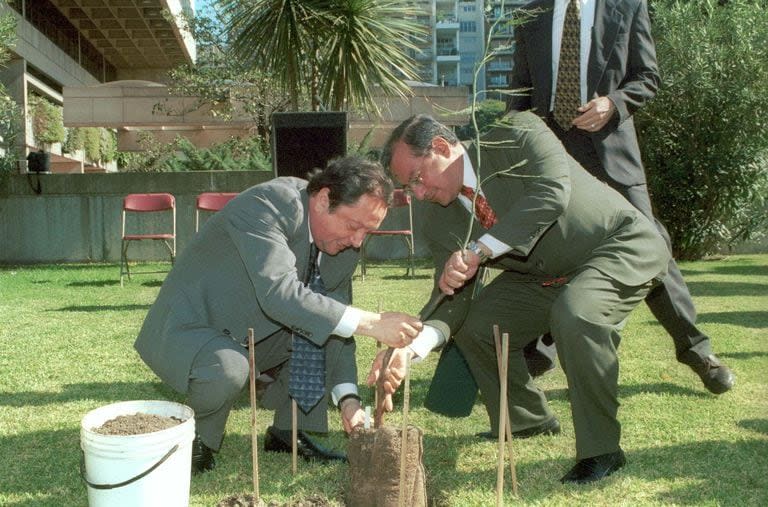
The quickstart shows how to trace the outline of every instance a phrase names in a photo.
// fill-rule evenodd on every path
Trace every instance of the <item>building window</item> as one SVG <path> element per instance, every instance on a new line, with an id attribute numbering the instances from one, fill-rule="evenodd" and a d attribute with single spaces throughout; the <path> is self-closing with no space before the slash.
<path id="1" fill-rule="evenodd" d="M 470 5 L 463 5 L 462 8 L 463 12 L 467 13 L 476 12 L 476 5 L 472 4 L 468 4 Z"/>
<path id="2" fill-rule="evenodd" d="M 477 30 L 477 26 L 476 21 L 462 21 L 460 24 L 460 32 L 476 32 Z"/>

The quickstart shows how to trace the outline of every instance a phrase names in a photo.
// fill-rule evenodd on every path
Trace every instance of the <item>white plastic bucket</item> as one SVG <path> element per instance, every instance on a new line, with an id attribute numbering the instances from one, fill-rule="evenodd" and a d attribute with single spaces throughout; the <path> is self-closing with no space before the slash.
<path id="1" fill-rule="evenodd" d="M 85 415 L 81 423 L 81 445 L 84 455 L 84 469 L 82 473 L 88 489 L 89 507 L 166 507 L 173 506 L 186 507 L 189 503 L 192 443 L 195 434 L 194 413 L 192 409 L 177 402 L 142 400 L 116 403 L 93 410 Z M 178 418 L 185 421 L 176 426 L 155 432 L 136 435 L 105 435 L 92 431 L 112 418 L 139 413 Z"/>

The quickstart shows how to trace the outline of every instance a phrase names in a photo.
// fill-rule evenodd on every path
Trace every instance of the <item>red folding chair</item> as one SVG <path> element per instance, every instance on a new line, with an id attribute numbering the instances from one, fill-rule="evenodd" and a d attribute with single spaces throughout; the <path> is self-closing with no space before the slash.
<path id="1" fill-rule="evenodd" d="M 235 193 L 227 193 L 205 192 L 198 195 L 196 199 L 195 222 L 195 232 L 199 231 L 200 211 L 215 212 L 220 210 L 233 198 L 239 194 Z"/>
<path id="2" fill-rule="evenodd" d="M 413 217 L 411 197 L 404 189 L 395 189 L 393 195 L 393 202 L 390 209 L 408 207 L 408 222 L 409 226 L 407 229 L 389 230 L 377 230 L 369 232 L 363 242 L 361 249 L 361 276 L 363 280 L 365 279 L 367 262 L 366 251 L 366 246 L 373 237 L 394 236 L 401 238 L 405 243 L 408 253 L 408 267 L 406 271 L 406 276 L 410 273 L 411 277 L 415 276 L 414 259 L 415 249 L 414 245 L 413 224 Z"/>
<path id="3" fill-rule="evenodd" d="M 146 193 L 144 194 L 130 194 L 124 197 L 121 217 L 122 221 L 121 232 L 121 264 L 120 279 L 122 287 L 124 275 L 130 280 L 131 275 L 127 253 L 130 242 L 147 240 L 162 241 L 169 251 L 171 264 L 173 264 L 176 254 L 176 216 L 175 197 L 169 193 Z M 172 226 L 171 232 L 126 232 L 127 213 L 155 213 L 157 217 L 170 211 Z M 137 224 L 132 224 L 132 229 L 146 226 L 149 220 L 136 220 Z M 157 271 L 139 272 L 143 274 L 159 272 Z"/>

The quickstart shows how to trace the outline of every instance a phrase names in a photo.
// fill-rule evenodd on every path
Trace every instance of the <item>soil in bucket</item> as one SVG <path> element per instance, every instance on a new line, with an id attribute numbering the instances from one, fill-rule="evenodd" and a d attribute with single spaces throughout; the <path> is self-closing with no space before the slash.
<path id="1" fill-rule="evenodd" d="M 121 415 L 107 421 L 100 426 L 92 429 L 94 432 L 105 435 L 136 435 L 164 430 L 181 424 L 183 420 L 170 416 L 161 416 L 153 414 L 141 413 L 127 415 Z"/>

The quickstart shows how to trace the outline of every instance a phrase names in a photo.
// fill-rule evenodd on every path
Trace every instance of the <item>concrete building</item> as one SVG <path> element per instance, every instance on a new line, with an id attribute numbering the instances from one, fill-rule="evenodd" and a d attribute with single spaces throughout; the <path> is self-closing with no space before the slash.
<path id="1" fill-rule="evenodd" d="M 17 20 L 17 42 L 12 60 L 5 69 L 0 70 L 0 78 L 10 94 L 25 111 L 36 95 L 58 106 L 63 106 L 63 87 L 83 87 L 124 80 L 164 81 L 167 70 L 181 63 L 193 63 L 196 55 L 195 43 L 184 23 L 184 15 L 194 15 L 194 0 L 13 0 L 0 3 L 0 14 L 11 14 Z M 103 171 L 110 169 L 99 162 L 86 160 L 78 153 L 63 153 L 59 143 L 45 145 L 35 139 L 29 118 L 19 146 L 23 154 L 42 149 L 51 153 L 51 172 L 72 172 Z"/>

